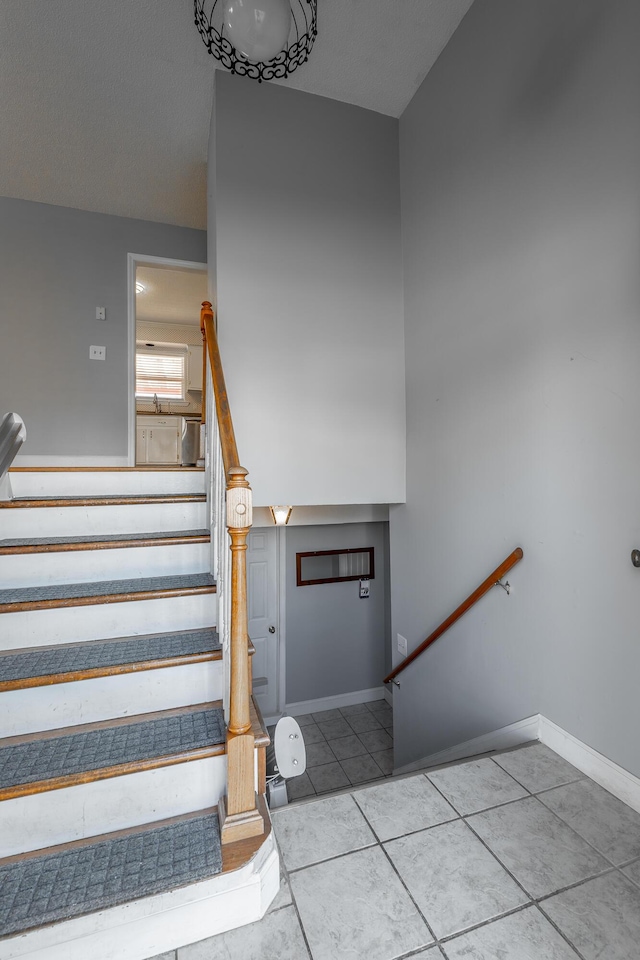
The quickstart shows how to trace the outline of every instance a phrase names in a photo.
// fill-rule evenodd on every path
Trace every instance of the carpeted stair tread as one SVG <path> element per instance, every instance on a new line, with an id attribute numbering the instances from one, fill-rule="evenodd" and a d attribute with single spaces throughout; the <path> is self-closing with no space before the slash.
<path id="1" fill-rule="evenodd" d="M 74 584 L 51 584 L 40 586 L 13 588 L 0 590 L 0 604 L 27 603 L 72 600 L 82 598 L 133 594 L 167 590 L 177 590 L 204 587 L 215 587 L 215 580 L 211 575 L 201 573 L 126 579 Z"/>
<path id="2" fill-rule="evenodd" d="M 114 534 L 109 535 L 95 534 L 87 536 L 71 536 L 36 538 L 0 539 L 0 548 L 10 547 L 56 545 L 79 543 L 99 543 L 162 539 L 200 537 L 210 537 L 210 532 L 206 529 L 198 529 L 194 530 L 184 530 L 161 532 Z"/>
<path id="3" fill-rule="evenodd" d="M 190 750 L 221 744 L 225 739 L 225 727 L 222 707 L 215 707 L 195 711 L 187 710 L 167 716 L 127 723 L 116 723 L 95 729 L 82 730 L 65 736 L 28 739 L 18 744 L 0 747 L 0 789 L 43 781 L 148 759 L 183 753 Z"/>
<path id="4" fill-rule="evenodd" d="M 166 825 L 38 856 L 0 866 L 0 936 L 8 936 L 39 926 L 68 919 L 133 900 L 171 890 L 220 874 L 222 862 L 218 818 L 215 812 Z"/>
<path id="5" fill-rule="evenodd" d="M 217 651 L 221 648 L 217 632 L 213 629 L 202 629 L 182 632 L 139 636 L 116 641 L 110 640 L 65 646 L 54 646 L 0 656 L 0 683 L 26 679 L 32 677 L 41 677 L 79 672 L 153 660 L 160 660 Z"/>

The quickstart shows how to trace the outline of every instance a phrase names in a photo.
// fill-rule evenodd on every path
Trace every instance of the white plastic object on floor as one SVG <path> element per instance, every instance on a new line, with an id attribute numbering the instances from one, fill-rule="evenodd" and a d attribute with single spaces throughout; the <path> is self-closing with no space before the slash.
<path id="1" fill-rule="evenodd" d="M 286 786 L 286 780 L 303 774 L 306 769 L 306 751 L 303 734 L 299 725 L 293 717 L 285 716 L 280 719 L 276 726 L 274 737 L 274 773 L 268 780 L 267 786 L 270 807 L 274 808 L 287 805 L 288 801 Z"/>
<path id="2" fill-rule="evenodd" d="M 281 777 L 287 779 L 301 775 L 306 769 L 306 750 L 304 740 L 300 726 L 293 717 L 285 716 L 280 719 L 276 727 L 274 739 L 275 756 L 277 769 Z"/>

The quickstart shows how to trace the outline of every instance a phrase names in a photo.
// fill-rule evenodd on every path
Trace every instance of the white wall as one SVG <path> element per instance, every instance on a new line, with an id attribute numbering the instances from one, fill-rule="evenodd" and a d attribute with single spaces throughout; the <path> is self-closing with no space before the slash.
<path id="1" fill-rule="evenodd" d="M 217 289 L 220 342 L 241 459 L 249 471 L 256 503 L 329 504 L 403 501 L 405 452 L 404 379 L 397 120 L 283 87 L 260 84 L 220 72 L 216 79 L 215 163 L 210 163 L 210 221 L 210 255 L 217 246 Z"/>
<path id="2" fill-rule="evenodd" d="M 202 231 L 8 198 L 0 198 L 0 416 L 13 409 L 24 418 L 28 433 L 21 456 L 127 458 L 128 400 L 127 253 L 200 261 L 206 260 L 206 234 Z M 106 361 L 89 360 L 91 344 L 106 346 Z M 106 306 L 106 322 L 94 319 L 96 306 Z"/>
<path id="3" fill-rule="evenodd" d="M 640 368 L 640 115 L 638 111 L 640 6 L 635 0 L 535 0 L 485 0 L 474 4 L 400 121 L 407 358 L 408 501 L 390 512 L 393 626 L 415 646 L 519 543 L 526 556 L 509 578 L 516 588 L 511 598 L 496 589 L 405 673 L 395 697 L 397 764 L 401 765 L 539 711 L 628 770 L 640 775 L 639 639 L 640 572 L 630 565 L 630 549 L 640 545 L 640 448 L 636 399 Z"/>

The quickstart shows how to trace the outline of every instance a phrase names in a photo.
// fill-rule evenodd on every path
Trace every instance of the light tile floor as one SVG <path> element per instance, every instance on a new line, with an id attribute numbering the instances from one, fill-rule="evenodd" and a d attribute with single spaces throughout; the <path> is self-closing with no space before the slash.
<path id="1" fill-rule="evenodd" d="M 283 882 L 278 896 L 263 920 L 167 954 L 166 960 L 416 960 L 636 960 L 640 957 L 640 816 L 542 745 L 535 744 L 514 751 L 400 779 L 387 780 L 336 795 L 291 805 L 273 812 L 274 827 L 282 858 Z"/>
<path id="2" fill-rule="evenodd" d="M 392 707 L 384 700 L 372 702 L 296 717 L 304 735 L 307 758 L 307 769 L 304 774 L 287 782 L 287 792 L 290 801 L 321 795 L 390 776 L 393 771 L 393 730 Z"/>

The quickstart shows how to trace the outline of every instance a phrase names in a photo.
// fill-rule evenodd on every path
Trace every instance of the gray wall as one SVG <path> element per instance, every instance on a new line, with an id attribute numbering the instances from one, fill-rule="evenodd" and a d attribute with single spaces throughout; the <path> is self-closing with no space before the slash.
<path id="1" fill-rule="evenodd" d="M 286 528 L 286 700 L 288 704 L 380 687 L 384 676 L 385 650 L 388 645 L 388 560 L 386 546 L 386 523 L 355 523 L 306 527 Z M 296 587 L 296 552 L 374 546 L 375 578 L 370 580 L 370 599 L 359 599 L 359 581 Z"/>
<path id="2" fill-rule="evenodd" d="M 362 109 L 293 90 L 219 73 L 216 78 L 215 151 L 211 151 L 209 234 L 216 233 L 220 341 L 241 459 L 248 466 L 256 503 L 324 504 L 404 501 L 405 428 L 403 327 L 397 120 Z"/>
<path id="3" fill-rule="evenodd" d="M 127 253 L 134 253 L 204 262 L 206 258 L 206 233 L 202 231 L 0 197 L 0 319 L 2 342 L 0 349 L 0 415 L 9 410 L 16 410 L 25 420 L 28 436 L 21 455 L 126 457 L 128 420 L 127 323 Z M 88 360 L 90 344 L 105 345 L 108 351 L 104 362 Z M 95 321 L 95 306 L 106 306 L 107 322 Z"/>
<path id="4" fill-rule="evenodd" d="M 400 121 L 405 288 L 408 421 L 408 502 L 390 513 L 393 625 L 414 647 L 519 543 L 526 556 L 509 578 L 516 588 L 511 598 L 495 589 L 410 670 L 395 697 L 397 764 L 403 764 L 539 711 L 634 774 L 640 774 L 639 618 L 640 572 L 631 567 L 629 553 L 640 541 L 640 447 L 636 401 L 640 366 L 640 115 L 638 111 L 640 10 L 637 0 L 484 0 L 474 4 Z"/>

